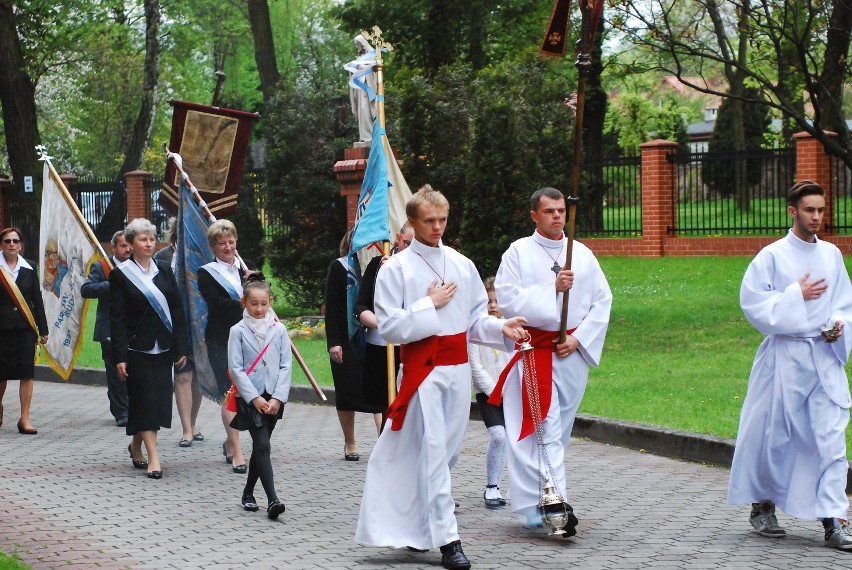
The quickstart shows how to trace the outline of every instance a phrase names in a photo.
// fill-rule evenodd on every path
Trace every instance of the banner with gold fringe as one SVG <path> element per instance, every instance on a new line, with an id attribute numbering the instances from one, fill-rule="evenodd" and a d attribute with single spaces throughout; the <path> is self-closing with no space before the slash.
<path id="1" fill-rule="evenodd" d="M 572 3 L 571 0 L 556 0 L 548 26 L 539 51 L 543 55 L 554 57 L 563 57 L 565 53 L 567 41 Z"/>
<path id="2" fill-rule="evenodd" d="M 66 381 L 70 375 L 77 356 L 83 344 L 84 323 L 88 300 L 82 297 L 81 289 L 91 265 L 99 260 L 102 256 L 81 224 L 85 223 L 76 205 L 67 201 L 51 174 L 47 161 L 44 166 L 39 253 L 41 292 L 47 319 L 49 338 L 43 354 L 50 367 Z"/>
<path id="3" fill-rule="evenodd" d="M 168 150 L 181 156 L 184 170 L 192 173 L 193 182 L 211 212 L 217 217 L 224 217 L 235 210 L 252 127 L 259 114 L 175 100 L 169 100 L 170 105 L 174 106 L 170 141 Z M 181 177 L 173 161 L 168 161 L 158 203 L 171 214 L 177 215 Z"/>

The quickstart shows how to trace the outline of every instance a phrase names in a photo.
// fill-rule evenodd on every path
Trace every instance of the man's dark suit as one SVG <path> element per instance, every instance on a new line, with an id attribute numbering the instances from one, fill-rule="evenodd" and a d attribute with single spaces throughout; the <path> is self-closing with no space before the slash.
<path id="1" fill-rule="evenodd" d="M 112 351 L 110 339 L 110 314 L 109 283 L 105 276 L 104 271 L 100 263 L 94 263 L 91 267 L 87 281 L 80 287 L 83 298 L 93 298 L 98 299 L 98 304 L 93 339 L 101 344 L 102 353 L 107 379 L 107 393 L 110 404 L 110 411 L 118 424 L 122 425 L 126 424 L 128 409 L 128 400 L 126 384 L 118 375 L 112 356 Z M 112 258 L 113 264 L 117 264 L 116 259 Z"/>

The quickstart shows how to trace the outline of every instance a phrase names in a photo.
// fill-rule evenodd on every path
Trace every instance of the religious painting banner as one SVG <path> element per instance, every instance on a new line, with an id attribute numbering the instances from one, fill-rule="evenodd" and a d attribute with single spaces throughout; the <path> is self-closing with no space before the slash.
<path id="1" fill-rule="evenodd" d="M 168 102 L 174 107 L 169 151 L 180 154 L 183 160 L 183 168 L 215 217 L 225 217 L 236 209 L 239 187 L 253 124 L 259 114 L 242 111 L 196 104 L 172 99 Z M 173 161 L 168 161 L 159 199 L 159 205 L 175 216 L 178 207 L 181 177 Z"/>
<path id="2" fill-rule="evenodd" d="M 56 373 L 66 381 L 73 370 L 74 363 L 83 343 L 83 328 L 88 300 L 82 297 L 81 289 L 91 265 L 101 259 L 100 251 L 92 244 L 83 226 L 85 222 L 76 205 L 67 201 L 51 175 L 49 167 L 45 162 L 43 177 L 39 253 L 39 276 L 41 280 L 41 291 L 47 319 L 49 337 L 44 353 L 47 362 Z"/>

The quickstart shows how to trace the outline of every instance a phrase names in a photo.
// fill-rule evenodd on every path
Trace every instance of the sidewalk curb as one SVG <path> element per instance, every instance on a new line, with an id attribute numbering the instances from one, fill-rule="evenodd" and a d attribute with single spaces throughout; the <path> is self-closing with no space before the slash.
<path id="1" fill-rule="evenodd" d="M 578 414 L 571 435 L 666 457 L 701 463 L 707 463 L 727 468 L 731 465 L 735 443 L 734 439 L 682 431 L 584 414 Z M 328 401 L 322 402 L 309 385 L 294 384 L 291 388 L 289 400 L 300 403 L 324 405 L 335 405 L 334 387 L 322 387 Z M 73 384 L 93 386 L 107 386 L 104 369 L 76 367 L 67 382 Z M 35 379 L 41 381 L 62 382 L 61 378 L 46 365 L 36 365 Z M 852 463 L 847 474 L 846 494 L 852 494 Z M 475 402 L 472 402 L 470 418 L 476 420 L 481 419 Z"/>

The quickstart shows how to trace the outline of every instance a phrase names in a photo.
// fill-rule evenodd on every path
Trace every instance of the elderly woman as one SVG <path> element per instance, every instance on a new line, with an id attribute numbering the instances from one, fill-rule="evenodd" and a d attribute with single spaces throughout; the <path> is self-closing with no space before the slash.
<path id="1" fill-rule="evenodd" d="M 42 344 L 47 343 L 47 323 L 37 275 L 34 269 L 35 262 L 24 259 L 20 254 L 23 244 L 20 231 L 15 228 L 5 228 L 0 233 L 0 246 L 2 250 L 0 257 L 0 335 L 4 342 L 0 343 L 0 426 L 3 422 L 3 410 L 2 401 L 9 379 L 20 379 L 19 391 L 21 412 L 17 427 L 20 434 L 37 434 L 29 419 L 33 388 L 35 350 L 39 335 Z"/>
<path id="2" fill-rule="evenodd" d="M 233 223 L 224 219 L 212 223 L 207 232 L 208 243 L 215 256 L 215 260 L 198 269 L 198 289 L 208 306 L 208 317 L 205 333 L 205 337 L 209 361 L 217 382 L 217 393 L 221 399 L 221 416 L 226 432 L 226 440 L 223 444 L 223 454 L 235 473 L 247 473 L 247 466 L 240 446 L 239 431 L 229 426 L 236 413 L 225 408 L 224 394 L 230 389 L 231 382 L 227 374 L 228 365 L 227 360 L 228 340 L 231 327 L 241 321 L 243 316 L 243 307 L 240 301 L 248 271 L 245 263 L 237 259 L 237 230 Z"/>
<path id="3" fill-rule="evenodd" d="M 110 273 L 111 329 L 113 357 L 119 377 L 127 381 L 129 410 L 126 433 L 133 438 L 128 447 L 134 467 L 148 469 L 148 478 L 162 479 L 162 468 L 157 449 L 157 435 L 160 427 L 170 428 L 172 418 L 173 366 L 179 370 L 185 366 L 189 349 L 185 315 L 174 275 L 168 264 L 153 259 L 156 243 L 156 228 L 147 219 L 134 219 L 125 230 L 125 239 L 133 247 L 131 258 L 119 265 Z M 147 463 L 142 454 L 141 444 L 144 443 L 148 454 Z"/>

